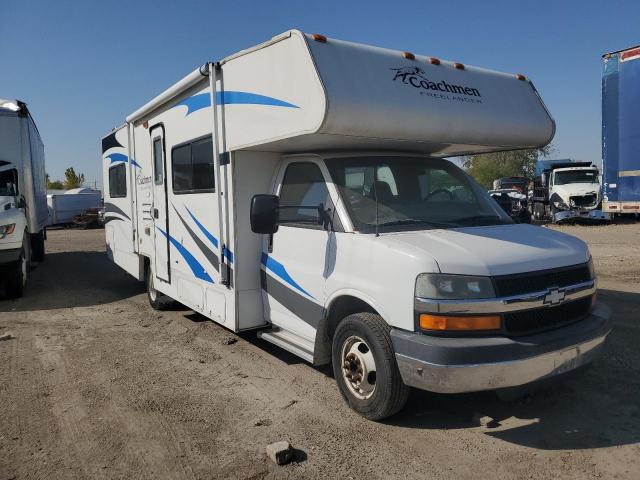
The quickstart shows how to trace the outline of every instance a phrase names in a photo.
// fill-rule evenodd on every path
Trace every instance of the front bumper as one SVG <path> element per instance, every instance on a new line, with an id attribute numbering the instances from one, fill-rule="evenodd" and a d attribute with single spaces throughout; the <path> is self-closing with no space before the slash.
<path id="1" fill-rule="evenodd" d="M 610 215 L 606 212 L 597 209 L 587 210 L 575 210 L 568 210 L 556 212 L 552 220 L 557 223 L 558 222 L 569 220 L 582 219 L 596 221 L 610 221 Z"/>
<path id="2" fill-rule="evenodd" d="M 22 252 L 22 248 L 11 248 L 7 249 L 0 249 L 0 266 L 10 264 L 16 263 L 19 259 Z"/>
<path id="3" fill-rule="evenodd" d="M 610 310 L 601 304 L 586 319 L 565 327 L 525 337 L 511 338 L 501 336 L 491 337 L 437 337 L 399 330 L 392 330 L 391 334 L 398 366 L 403 380 L 406 385 L 438 393 L 457 393 L 499 389 L 520 386 L 568 372 L 591 362 L 600 355 L 604 342 L 611 329 Z"/>

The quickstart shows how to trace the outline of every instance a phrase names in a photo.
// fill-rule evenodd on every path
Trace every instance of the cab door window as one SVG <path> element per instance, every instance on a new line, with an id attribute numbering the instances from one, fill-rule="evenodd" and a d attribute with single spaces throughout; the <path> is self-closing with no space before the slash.
<path id="1" fill-rule="evenodd" d="M 284 176 L 280 192 L 280 206 L 318 207 L 321 203 L 325 209 L 333 208 L 324 177 L 318 166 L 313 163 L 302 162 L 293 163 L 288 166 Z M 318 210 L 311 208 L 283 208 L 280 213 L 280 222 L 284 225 L 302 228 L 322 229 L 323 225 L 318 225 Z"/>

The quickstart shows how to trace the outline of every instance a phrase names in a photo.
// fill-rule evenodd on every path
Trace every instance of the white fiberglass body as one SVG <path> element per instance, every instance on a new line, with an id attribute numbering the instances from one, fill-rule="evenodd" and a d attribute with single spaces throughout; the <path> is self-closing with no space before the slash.
<path id="1" fill-rule="evenodd" d="M 146 278 L 151 305 L 158 309 L 167 298 L 176 300 L 234 331 L 261 329 L 260 336 L 318 365 L 331 361 L 333 334 L 348 314 L 374 311 L 394 337 L 395 353 L 406 384 L 439 391 L 465 391 L 466 373 L 459 380 L 416 381 L 416 362 L 449 364 L 451 358 L 417 359 L 415 355 L 442 350 L 413 344 L 426 340 L 416 323 L 421 313 L 453 308 L 459 287 L 465 289 L 464 313 L 473 313 L 474 307 L 501 317 L 506 311 L 561 305 L 565 298 L 585 309 L 595 287 L 589 252 L 582 241 L 554 231 L 514 223 L 473 179 L 441 157 L 546 145 L 554 134 L 554 123 L 531 82 L 524 78 L 436 59 L 289 31 L 263 44 L 201 67 L 127 117 L 125 124 L 102 139 L 107 250 L 112 260 L 141 281 Z M 280 203 L 278 231 L 256 233 L 252 211 L 256 194 L 268 194 Z M 508 289 L 509 276 L 535 276 L 535 282 L 522 284 L 536 292 Z M 441 288 L 446 301 L 418 297 L 416 293 Z M 519 380 L 503 375 L 501 383 L 486 383 L 483 389 L 515 385 Z M 342 350 L 352 358 L 363 341 L 354 340 Z M 556 359 L 553 354 L 537 371 L 543 377 Z M 537 355 L 522 343 L 521 356 Z"/>

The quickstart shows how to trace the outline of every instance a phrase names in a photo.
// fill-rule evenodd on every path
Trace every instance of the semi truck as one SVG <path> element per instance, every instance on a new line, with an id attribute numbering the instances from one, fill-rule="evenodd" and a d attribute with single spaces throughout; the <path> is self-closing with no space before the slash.
<path id="1" fill-rule="evenodd" d="M 602 219 L 602 215 L 598 208 L 601 200 L 600 193 L 599 170 L 589 162 L 579 162 L 568 160 L 540 160 L 536 165 L 536 171 L 531 206 L 533 217 L 537 220 L 549 220 L 553 222 L 558 222 L 571 219 L 586 218 Z"/>
<path id="2" fill-rule="evenodd" d="M 603 54 L 602 99 L 602 147 L 603 169 L 603 199 L 602 206 L 604 211 L 615 214 L 640 214 L 640 46 Z"/>
<path id="3" fill-rule="evenodd" d="M 597 282 L 588 248 L 580 239 L 552 230 L 514 222 L 476 181 L 445 157 L 545 146 L 554 136 L 555 124 L 531 81 L 523 75 L 497 72 L 431 56 L 374 47 L 290 30 L 254 47 L 203 65 L 126 117 L 124 124 L 102 138 L 107 253 L 114 262 L 146 285 L 150 306 L 162 310 L 177 301 L 235 332 L 255 330 L 258 336 L 315 365 L 331 365 L 341 394 L 350 407 L 368 419 L 379 420 L 402 410 L 411 387 L 446 394 L 524 386 L 577 369 L 598 358 L 611 327 L 609 310 L 595 299 Z"/>
<path id="4" fill-rule="evenodd" d="M 45 252 L 46 226 L 48 215 L 46 196 L 44 147 L 36 125 L 25 103 L 21 101 L 0 99 L 0 260 L 1 278 L 5 293 L 10 299 L 22 296 L 31 265 L 44 259 Z"/>

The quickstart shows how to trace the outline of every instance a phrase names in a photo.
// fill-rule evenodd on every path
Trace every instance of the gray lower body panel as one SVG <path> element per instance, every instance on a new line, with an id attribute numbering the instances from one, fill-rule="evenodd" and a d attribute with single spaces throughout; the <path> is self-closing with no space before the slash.
<path id="1" fill-rule="evenodd" d="M 441 393 L 457 393 L 490 390 L 520 386 L 565 373 L 592 362 L 600 353 L 605 340 L 611 329 L 610 313 L 608 308 L 600 306 L 587 318 L 574 324 L 554 330 L 524 337 L 513 338 L 503 337 L 437 337 L 392 329 L 392 338 L 399 369 L 405 384 L 425 390 Z"/>

